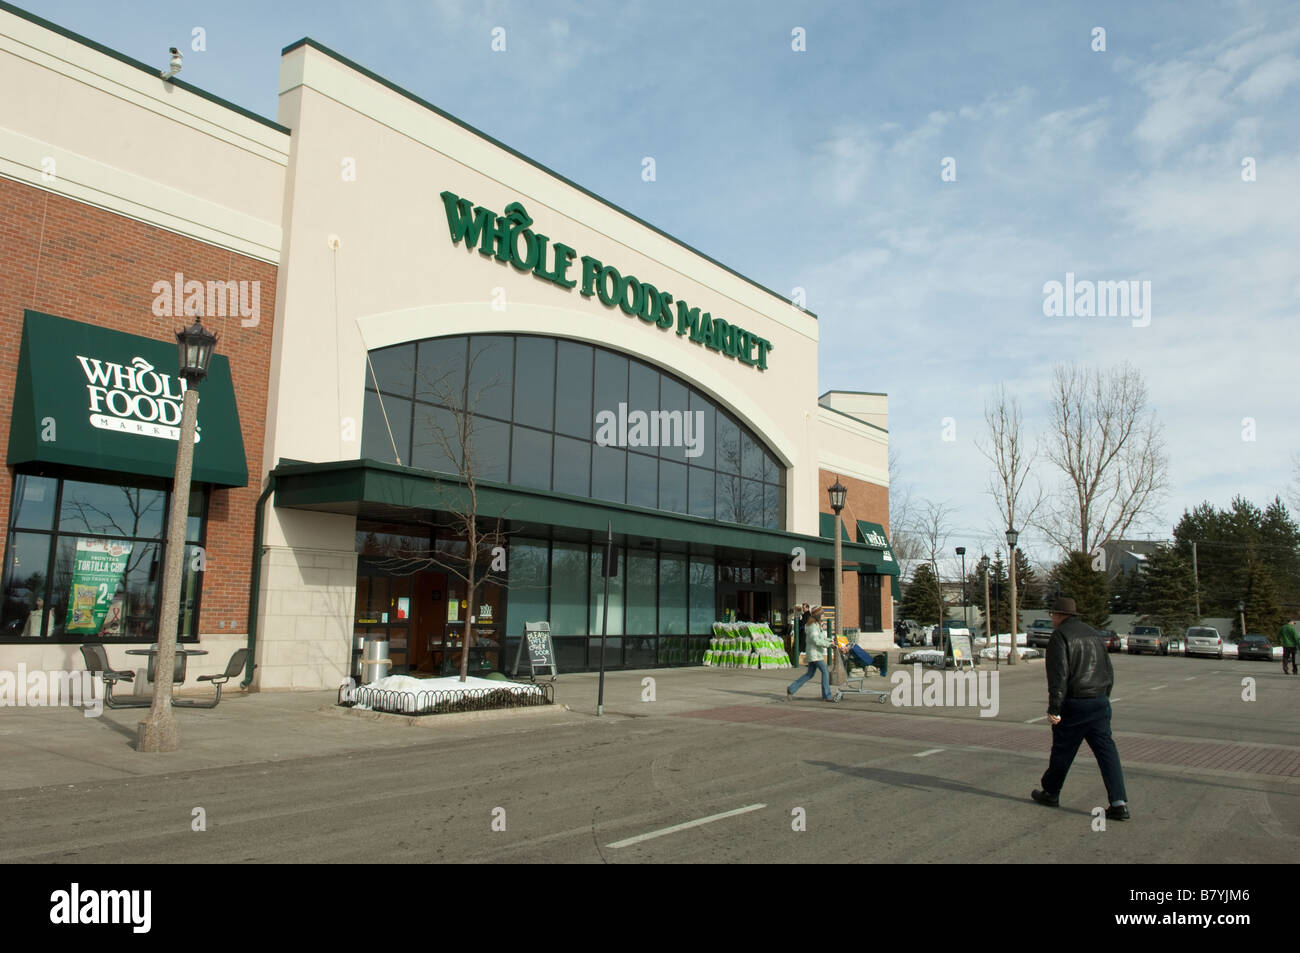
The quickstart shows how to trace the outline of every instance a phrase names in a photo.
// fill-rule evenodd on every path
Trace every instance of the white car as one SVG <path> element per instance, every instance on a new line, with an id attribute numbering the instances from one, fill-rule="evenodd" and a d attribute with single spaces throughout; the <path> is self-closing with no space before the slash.
<path id="1" fill-rule="evenodd" d="M 1199 626 L 1194 626 L 1187 629 L 1184 642 L 1184 654 L 1188 656 L 1195 655 L 1208 655 L 1220 659 L 1224 658 L 1223 641 L 1217 629 L 1213 627 Z"/>

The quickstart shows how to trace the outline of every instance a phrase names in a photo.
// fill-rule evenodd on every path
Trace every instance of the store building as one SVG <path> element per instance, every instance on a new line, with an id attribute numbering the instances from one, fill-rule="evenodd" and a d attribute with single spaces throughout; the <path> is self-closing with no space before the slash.
<path id="1" fill-rule="evenodd" d="M 845 484 L 841 623 L 867 643 L 888 644 L 897 567 L 888 548 L 887 399 L 882 394 L 816 391 L 818 318 L 309 39 L 283 50 L 276 121 L 258 118 L 10 7 L 0 8 L 0 78 L 34 91 L 0 128 L 0 182 L 7 272 L 0 279 L 0 391 L 9 480 L 0 491 L 6 530 L 1 669 L 26 659 L 70 668 L 89 627 L 108 645 L 150 641 L 162 538 L 137 517 L 167 506 L 165 353 L 188 302 L 221 332 L 222 363 L 204 388 L 184 631 L 210 650 L 208 670 L 219 668 L 234 646 L 253 643 L 258 688 L 333 688 L 353 670 L 358 636 L 385 637 L 394 664 L 429 673 L 455 664 L 467 615 L 478 625 L 473 665 L 507 670 L 525 621 L 549 620 L 562 672 L 599 663 L 602 542 L 612 526 L 620 565 L 610 584 L 607 665 L 632 668 L 698 662 L 716 618 L 786 622 L 792 604 L 833 602 L 831 483 Z M 104 618 L 70 624 L 78 553 L 131 544 Z M 471 487 L 478 528 L 504 532 L 481 556 L 490 578 L 470 605 L 455 571 L 465 560 L 464 514 Z M 46 418 L 56 420 L 58 439 L 41 440 Z"/>

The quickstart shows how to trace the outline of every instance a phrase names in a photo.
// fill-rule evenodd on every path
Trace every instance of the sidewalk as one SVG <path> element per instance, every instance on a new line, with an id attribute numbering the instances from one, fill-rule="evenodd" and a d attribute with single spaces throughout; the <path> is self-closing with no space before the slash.
<path id="1" fill-rule="evenodd" d="M 137 724 L 146 717 L 149 709 L 104 709 L 100 717 L 85 717 L 80 709 L 0 707 L 0 790 L 83 783 L 311 757 L 333 757 L 376 748 L 434 744 L 507 731 L 527 731 L 563 725 L 578 726 L 595 724 L 599 679 L 596 673 L 562 674 L 555 683 L 556 706 L 541 709 L 431 716 L 414 725 L 399 717 L 358 717 L 335 707 L 336 692 L 224 694 L 219 708 L 208 710 L 175 709 L 182 749 L 174 753 L 146 755 L 134 751 Z M 608 719 L 670 716 L 696 710 L 765 703 L 784 704 L 784 687 L 801 672 L 794 670 L 749 671 L 696 667 L 609 672 L 606 676 L 603 716 Z M 794 704 L 821 704 L 815 686 L 807 686 Z M 1041 667 L 1023 666 L 1041 680 Z"/>

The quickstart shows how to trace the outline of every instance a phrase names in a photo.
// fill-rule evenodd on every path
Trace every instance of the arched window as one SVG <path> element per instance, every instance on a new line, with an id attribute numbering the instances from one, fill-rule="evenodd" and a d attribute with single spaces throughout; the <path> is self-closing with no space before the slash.
<path id="1" fill-rule="evenodd" d="M 654 366 L 621 353 L 580 342 L 544 336 L 483 334 L 425 339 L 369 352 L 361 456 L 439 472 L 458 473 L 464 446 L 469 446 L 475 478 L 773 529 L 784 527 L 784 469 L 756 435 L 697 389 Z M 461 436 L 468 423 L 471 439 Z"/>

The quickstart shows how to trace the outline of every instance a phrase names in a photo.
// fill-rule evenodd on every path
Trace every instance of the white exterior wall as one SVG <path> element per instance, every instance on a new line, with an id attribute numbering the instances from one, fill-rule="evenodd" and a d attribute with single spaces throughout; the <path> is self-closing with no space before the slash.
<path id="1" fill-rule="evenodd" d="M 888 433 L 821 406 L 817 408 L 814 436 L 817 448 L 817 464 L 820 468 L 849 476 L 885 487 L 889 486 L 888 451 Z"/>
<path id="2" fill-rule="evenodd" d="M 268 262 L 278 262 L 281 243 L 280 225 L 289 148 L 289 135 L 5 10 L 0 12 L 0 90 L 40 91 L 32 95 L 5 95 L 0 118 L 0 174 L 16 180 Z"/>
<path id="3" fill-rule="evenodd" d="M 567 336 L 632 353 L 698 385 L 756 430 L 790 470 L 788 530 L 817 533 L 816 470 L 810 450 L 812 415 L 816 413 L 817 320 L 552 176 L 314 49 L 302 46 L 283 58 L 280 121 L 296 130 L 280 298 L 284 311 L 277 340 L 266 459 L 335 460 L 359 457 L 366 350 L 442 333 L 521 332 Z M 534 230 L 598 259 L 773 342 L 768 369 L 761 372 L 612 308 L 451 243 L 440 193 L 444 189 L 501 213 L 509 202 L 521 201 L 535 221 Z M 357 181 L 343 181 L 343 159 L 355 160 Z M 507 296 L 505 312 L 490 307 L 497 287 Z M 346 441 L 344 420 L 356 421 L 355 439 Z M 326 245 L 331 234 L 341 241 L 337 253 Z"/>

